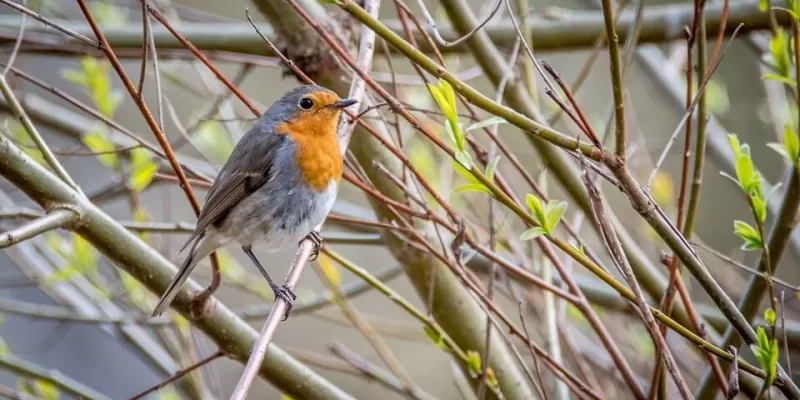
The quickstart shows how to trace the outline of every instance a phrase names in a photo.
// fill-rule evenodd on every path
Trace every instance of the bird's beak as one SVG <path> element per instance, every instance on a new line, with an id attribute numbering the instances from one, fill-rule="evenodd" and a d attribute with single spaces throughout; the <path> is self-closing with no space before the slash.
<path id="1" fill-rule="evenodd" d="M 357 103 L 359 101 L 352 99 L 342 99 L 332 104 L 332 107 L 340 109 L 342 109 Z"/>

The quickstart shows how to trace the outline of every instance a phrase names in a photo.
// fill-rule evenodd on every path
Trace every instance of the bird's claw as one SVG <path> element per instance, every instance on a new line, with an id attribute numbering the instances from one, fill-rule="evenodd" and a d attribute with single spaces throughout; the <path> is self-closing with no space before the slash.
<path id="1" fill-rule="evenodd" d="M 276 299 L 279 298 L 283 300 L 287 305 L 286 311 L 282 320 L 283 321 L 287 320 L 290 312 L 292 308 L 294 300 L 297 298 L 296 294 L 289 288 L 285 285 L 277 286 L 279 285 L 274 285 L 270 287 L 273 291 Z"/>
<path id="2" fill-rule="evenodd" d="M 314 247 L 308 261 L 315 261 L 318 257 L 321 247 L 323 243 L 323 239 L 321 235 L 315 230 L 308 234 L 306 238 L 312 241 Z"/>

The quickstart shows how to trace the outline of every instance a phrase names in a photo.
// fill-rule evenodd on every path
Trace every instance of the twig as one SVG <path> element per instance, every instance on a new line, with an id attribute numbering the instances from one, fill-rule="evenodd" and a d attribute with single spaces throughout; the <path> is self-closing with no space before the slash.
<path id="1" fill-rule="evenodd" d="M 431 27 L 433 34 L 433 36 L 439 44 L 445 47 L 451 47 L 456 46 L 467 40 L 482 28 L 495 16 L 503 2 L 503 0 L 497 0 L 490 13 L 486 18 L 472 30 L 456 40 L 448 42 L 442 37 L 440 32 L 434 19 L 428 10 L 424 0 L 417 0 L 417 5 L 421 10 L 426 21 Z"/>
<path id="2" fill-rule="evenodd" d="M 532 345 L 530 345 L 531 341 L 530 337 L 525 320 L 522 306 L 522 302 L 518 302 L 519 315 L 520 319 L 526 339 L 526 343 L 531 355 L 534 365 L 538 382 L 537 388 L 542 399 L 544 400 L 548 400 L 547 391 L 542 376 L 541 371 L 536 353 Z"/>
<path id="3" fill-rule="evenodd" d="M 137 95 L 135 87 L 93 16 L 85 0 L 78 0 L 79 5 L 87 21 L 101 44 L 101 48 L 109 61 L 119 76 L 131 97 L 132 97 L 163 150 L 180 183 L 181 188 L 184 192 L 195 214 L 200 215 L 200 205 L 186 176 L 182 167 L 178 161 L 165 134 L 145 103 L 143 97 Z M 218 259 L 215 252 L 210 255 L 213 274 L 212 280 L 208 287 L 195 298 L 200 305 L 209 298 L 220 285 L 221 277 Z"/>
<path id="4" fill-rule="evenodd" d="M 405 392 L 411 392 L 417 389 L 417 385 L 413 381 L 411 377 L 385 342 L 372 326 L 347 299 L 339 286 L 339 283 L 334 281 L 333 278 L 320 268 L 316 268 L 318 275 L 324 282 L 333 295 L 333 301 L 338 304 L 344 314 L 350 321 L 362 334 L 389 368 L 392 374 L 399 379 Z M 325 262 L 332 264 L 330 259 L 318 261 L 319 265 Z"/>
<path id="5" fill-rule="evenodd" d="M 684 399 L 690 399 L 694 398 L 684 379 L 664 337 L 661 333 L 633 272 L 620 244 L 616 233 L 606 213 L 604 203 L 599 192 L 589 177 L 584 163 L 582 165 L 582 176 L 592 201 L 593 215 L 604 239 L 605 244 L 614 262 L 622 272 L 635 295 L 637 304 L 639 308 L 646 326 L 661 353 L 669 371 L 678 387 L 679 391 Z"/>
<path id="6" fill-rule="evenodd" d="M 710 81 L 710 78 L 714 73 L 721 62 L 727 50 L 731 45 L 738 32 L 744 26 L 740 23 L 734 31 L 728 43 L 725 47 L 720 56 L 712 66 L 707 73 L 698 89 L 697 93 L 694 98 L 689 107 L 687 107 L 683 117 L 671 135 L 667 144 L 658 159 L 648 179 L 647 188 L 651 187 L 659 169 L 665 160 L 668 153 L 681 130 L 690 117 L 692 111 L 698 104 L 707 85 Z"/>
<path id="7" fill-rule="evenodd" d="M 786 313 L 784 296 L 785 292 L 781 290 L 781 329 L 783 336 L 783 342 L 784 356 L 787 367 L 786 369 L 789 376 L 793 376 L 792 374 L 791 357 L 790 359 L 789 347 L 787 338 L 786 323 L 785 313 Z"/>
<path id="8" fill-rule="evenodd" d="M 257 373 L 279 322 L 287 309 L 287 304 L 281 298 L 277 298 L 264 324 L 260 335 L 254 346 L 249 359 L 232 395 L 230 400 L 244 400 Z M 312 252 L 314 244 L 306 238 L 301 244 L 288 273 L 285 286 L 293 290 L 296 286 Z M 352 124 L 340 124 L 338 136 L 341 153 L 345 153 L 352 131 Z M 360 49 L 374 49 L 375 34 L 368 27 L 363 27 Z M 362 79 L 355 77 L 351 87 L 351 93 L 359 97 L 349 97 L 360 101 L 364 95 L 364 89 Z M 372 51 L 360 50 L 359 54 L 358 65 L 371 70 L 372 60 Z M 369 11 L 376 18 L 380 0 L 368 0 L 365 5 L 365 10 Z M 246 10 L 247 18 L 262 38 L 274 48 L 270 41 L 259 32 Z M 314 231 L 319 231 L 322 226 L 317 226 Z M 354 91 L 359 88 L 360 93 Z"/>
<path id="9" fill-rule="evenodd" d="M 20 227 L 10 231 L 0 233 L 0 250 L 54 229 L 64 227 L 78 220 L 80 217 L 79 213 L 74 210 L 67 208 L 58 209 Z"/>
<path id="10" fill-rule="evenodd" d="M 66 393 L 79 398 L 90 400 L 110 400 L 110 398 L 79 382 L 65 375 L 58 371 L 48 370 L 37 365 L 21 359 L 11 354 L 2 354 L 0 357 L 0 367 L 11 371 L 23 376 L 42 380 L 52 384 Z"/>
<path id="11" fill-rule="evenodd" d="M 330 348 L 333 353 L 344 360 L 351 365 L 362 374 L 374 379 L 379 383 L 388 388 L 412 399 L 419 400 L 436 400 L 437 398 L 416 388 L 409 389 L 400 381 L 394 378 L 391 374 L 375 365 L 366 361 L 357 354 L 338 342 L 334 342 Z"/>
<path id="12" fill-rule="evenodd" d="M 730 346 L 729 350 L 733 355 L 734 361 L 731 370 L 729 374 L 728 387 L 727 400 L 732 400 L 738 395 L 740 390 L 739 379 L 739 372 L 738 363 L 735 362 L 739 359 L 738 349 L 734 346 Z"/>
<path id="13" fill-rule="evenodd" d="M 253 114 L 257 116 L 261 114 L 260 112 L 244 94 L 224 76 L 224 75 L 195 45 L 179 32 L 153 7 L 147 6 L 151 14 L 166 28 L 196 57 L 213 72 L 215 76 L 248 107 Z"/>
<path id="14" fill-rule="evenodd" d="M 149 48 L 149 44 L 151 41 L 151 26 L 149 16 L 147 12 L 147 0 L 142 0 L 142 15 L 143 35 L 142 33 L 143 40 L 141 57 L 140 74 L 137 92 L 139 96 L 143 96 L 143 86 L 145 81 L 147 65 L 147 61 Z"/>
<path id="15" fill-rule="evenodd" d="M 163 381 L 128 399 L 130 400 L 137 400 L 143 398 L 148 395 L 155 392 L 195 370 L 225 355 L 223 351 L 219 351 L 199 361 L 188 367 L 182 369 Z"/>
<path id="16" fill-rule="evenodd" d="M 21 46 L 24 35 L 26 22 L 27 13 L 22 13 L 21 17 L 20 28 L 7 64 L 3 70 L 2 75 L 6 75 L 13 64 L 17 56 Z M 27 0 L 22 0 L 23 6 L 27 6 Z"/>
<path id="17" fill-rule="evenodd" d="M 81 189 L 69 175 L 65 168 L 61 164 L 48 146 L 24 109 L 15 96 L 7 81 L 5 73 L 0 76 L 0 89 L 13 113 L 31 137 L 34 142 L 37 146 L 43 157 L 59 177 L 71 187 L 80 193 L 82 193 Z"/>
<path id="18" fill-rule="evenodd" d="M 100 44 L 81 34 L 66 28 L 59 24 L 52 21 L 29 9 L 22 5 L 14 3 L 9 0 L 0 0 L 4 4 L 26 15 L 30 16 L 38 21 L 67 35 L 96 48 L 100 48 Z M 23 19 L 21 24 L 25 25 L 25 20 Z"/>

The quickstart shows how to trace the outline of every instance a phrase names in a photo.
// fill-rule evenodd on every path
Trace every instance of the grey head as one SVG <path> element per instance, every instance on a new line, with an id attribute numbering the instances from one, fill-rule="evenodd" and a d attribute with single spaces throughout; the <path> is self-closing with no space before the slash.
<path id="1" fill-rule="evenodd" d="M 334 112 L 354 104 L 358 101 L 347 99 L 342 99 L 333 91 L 324 87 L 316 85 L 304 85 L 289 90 L 280 98 L 272 104 L 262 116 L 262 121 L 267 122 L 276 123 L 293 120 L 305 114 Z"/>

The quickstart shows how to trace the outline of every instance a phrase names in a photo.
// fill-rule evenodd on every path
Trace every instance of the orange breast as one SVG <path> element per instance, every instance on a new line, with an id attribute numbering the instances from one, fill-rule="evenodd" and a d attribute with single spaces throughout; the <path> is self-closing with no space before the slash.
<path id="1" fill-rule="evenodd" d="M 325 191 L 332 180 L 340 182 L 343 171 L 343 162 L 336 136 L 338 125 L 338 112 L 320 112 L 311 114 L 290 122 L 285 122 L 277 126 L 277 133 L 290 135 L 297 145 L 297 163 L 305 179 L 310 187 L 320 192 Z"/>

